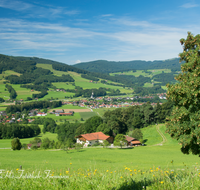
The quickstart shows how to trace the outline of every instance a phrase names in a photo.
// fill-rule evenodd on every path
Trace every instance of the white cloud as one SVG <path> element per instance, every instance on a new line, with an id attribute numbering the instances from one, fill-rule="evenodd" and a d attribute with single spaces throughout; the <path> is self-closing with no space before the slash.
<path id="1" fill-rule="evenodd" d="M 90 24 L 84 28 L 70 26 L 65 24 L 37 22 L 33 22 L 17 19 L 0 19 L 0 52 L 6 54 L 14 52 L 14 55 L 30 56 L 30 51 L 32 56 L 48 57 L 52 59 L 73 64 L 85 61 L 97 59 L 104 59 L 116 61 L 141 60 L 148 60 L 167 59 L 177 57 L 178 53 L 183 51 L 178 39 L 187 37 L 187 31 L 190 31 L 195 34 L 200 30 L 199 26 L 172 27 L 165 25 L 157 24 L 146 21 L 131 20 L 130 18 L 111 18 L 109 17 L 103 21 L 103 30 L 102 27 L 102 23 L 90 23 L 88 19 L 83 21 Z M 76 22 L 80 22 L 78 19 Z"/>
<path id="2" fill-rule="evenodd" d="M 182 5 L 179 7 L 187 8 L 191 8 L 200 6 L 197 4 L 187 3 Z"/>
<path id="3" fill-rule="evenodd" d="M 76 64 L 81 63 L 81 62 L 82 61 L 78 60 L 75 62 Z"/>

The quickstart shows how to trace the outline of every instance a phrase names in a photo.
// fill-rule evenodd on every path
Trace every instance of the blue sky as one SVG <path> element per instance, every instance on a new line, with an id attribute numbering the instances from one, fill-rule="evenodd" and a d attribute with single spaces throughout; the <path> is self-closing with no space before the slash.
<path id="1" fill-rule="evenodd" d="M 162 60 L 177 57 L 182 50 L 179 40 L 187 37 L 187 32 L 190 31 L 195 35 L 200 33 L 200 2 L 196 0 L 139 0 L 68 0 L 62 1 L 48 0 L 28 0 L 24 1 L 6 0 L 0 0 L 0 54 L 19 56 L 31 56 L 50 59 L 69 64 L 73 64 L 81 62 L 97 60 L 123 61 L 138 60 Z"/>

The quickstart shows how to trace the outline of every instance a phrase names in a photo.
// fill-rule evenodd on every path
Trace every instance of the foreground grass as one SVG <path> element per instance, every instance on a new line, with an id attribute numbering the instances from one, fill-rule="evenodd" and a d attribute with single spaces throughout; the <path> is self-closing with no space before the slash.
<path id="1" fill-rule="evenodd" d="M 119 170 L 110 170 L 106 169 L 102 170 L 88 168 L 87 170 L 80 168 L 77 170 L 73 170 L 69 167 L 68 169 L 64 168 L 61 170 L 25 170 L 23 171 L 18 169 L 12 170 L 6 170 L 2 171 L 0 182 L 1 180 L 0 187 L 2 189 L 119 189 L 132 189 L 136 190 L 143 189 L 200 189 L 200 174 L 198 170 L 198 165 L 191 169 L 186 169 L 182 171 L 178 170 L 163 170 L 159 168 L 151 168 L 147 170 L 140 170 L 125 166 Z"/>
<path id="2" fill-rule="evenodd" d="M 199 161 L 199 157 L 192 155 L 183 155 L 180 150 L 180 146 L 146 146 L 136 147 L 132 149 L 120 149 L 86 148 L 79 150 L 69 150 L 68 152 L 60 150 L 54 151 L 56 150 L 29 150 L 13 151 L 9 149 L 1 149 L 0 152 L 1 157 L 0 168 L 11 170 L 14 168 L 18 168 L 21 164 L 25 170 L 30 169 L 34 170 L 39 169 L 45 170 L 46 169 L 52 170 L 55 169 L 59 170 L 71 166 L 72 170 L 76 170 L 80 168 L 85 169 L 91 168 L 92 169 L 101 169 L 116 170 L 122 168 L 123 166 L 134 167 L 134 169 L 148 169 L 152 167 L 156 167 L 174 169 L 182 169 L 186 166 L 190 168 L 194 165 Z M 72 163 L 72 165 L 68 164 Z"/>

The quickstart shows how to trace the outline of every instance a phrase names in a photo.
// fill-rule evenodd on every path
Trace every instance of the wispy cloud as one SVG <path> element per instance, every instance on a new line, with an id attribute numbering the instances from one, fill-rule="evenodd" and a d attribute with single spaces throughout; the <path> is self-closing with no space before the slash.
<path id="1" fill-rule="evenodd" d="M 187 8 L 191 8 L 200 6 L 198 4 L 188 3 L 184 4 L 179 7 Z"/>
<path id="2" fill-rule="evenodd" d="M 75 15 L 80 13 L 80 11 L 76 10 L 70 10 L 65 7 L 55 7 L 51 5 L 45 5 L 45 6 L 40 4 L 28 3 L 22 1 L 4 0 L 0 0 L 0 7 L 13 10 L 20 12 L 26 12 L 27 14 L 26 16 L 38 18 L 36 17 L 47 17 L 45 18 L 51 17 L 69 15 Z"/>
<path id="3" fill-rule="evenodd" d="M 62 23 L 32 22 L 27 20 L 17 19 L 0 19 L 0 52 L 6 54 L 10 53 L 14 55 L 33 56 L 39 56 L 45 58 L 52 58 L 59 61 L 65 62 L 73 59 L 73 63 L 81 61 L 85 61 L 97 59 L 104 59 L 118 61 L 125 61 L 138 59 L 146 60 L 167 59 L 177 57 L 182 48 L 178 39 L 186 37 L 188 31 L 192 28 L 194 34 L 200 31 L 200 27 L 196 26 L 172 27 L 168 25 L 152 23 L 153 22 L 135 20 L 127 17 L 120 18 L 109 17 L 99 18 L 92 22 L 88 19 L 76 19 L 72 20 L 73 25 Z M 81 27 L 75 24 L 81 22 L 88 24 L 87 26 L 81 25 Z M 56 10 L 54 14 L 60 14 Z M 62 12 L 62 8 L 58 9 Z"/>
<path id="4" fill-rule="evenodd" d="M 0 7 L 10 9 L 17 11 L 21 11 L 29 9 L 33 7 L 31 4 L 22 2 L 23 1 L 16 1 L 4 0 L 0 0 Z"/>

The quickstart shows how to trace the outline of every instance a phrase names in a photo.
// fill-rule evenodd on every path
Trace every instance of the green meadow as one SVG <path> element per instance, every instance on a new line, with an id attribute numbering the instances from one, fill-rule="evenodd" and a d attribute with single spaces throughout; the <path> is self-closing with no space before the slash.
<path id="1" fill-rule="evenodd" d="M 152 78 L 154 74 L 155 75 L 163 73 L 161 72 L 167 73 L 171 73 L 171 70 L 169 69 L 156 69 L 152 70 L 146 70 L 151 73 L 146 73 L 142 70 L 136 70 L 136 72 L 131 71 L 125 72 L 120 72 L 112 73 L 109 75 L 114 76 L 115 74 L 120 75 L 118 74 L 128 75 L 132 75 L 136 77 L 140 76 L 141 75 L 145 77 L 149 77 Z"/>
<path id="2" fill-rule="evenodd" d="M 72 116 L 57 116 L 54 114 L 48 114 L 45 116 L 37 116 L 40 117 L 44 117 L 51 118 L 55 120 L 57 122 L 65 120 L 71 122 L 75 122 L 76 120 L 80 120 L 81 118 L 79 113 L 77 112 Z M 32 116 L 34 117 L 30 117 L 32 118 L 36 118 L 36 116 Z"/>
<path id="3" fill-rule="evenodd" d="M 96 112 L 79 112 L 80 116 L 83 120 L 87 120 L 88 119 L 91 117 L 98 115 Z"/>
<path id="4" fill-rule="evenodd" d="M 70 104 L 65 104 L 67 105 L 63 105 L 60 107 L 58 107 L 52 110 L 63 109 L 88 109 L 85 107 L 81 107 Z"/>
<path id="5" fill-rule="evenodd" d="M 52 91 L 48 91 L 48 94 L 42 98 L 40 98 L 40 100 L 44 100 L 53 98 L 54 99 L 65 99 L 67 97 L 73 97 L 74 93 L 69 92 L 65 92 L 59 91 L 59 92 L 52 90 L 54 89 L 49 89 Z"/>
<path id="6" fill-rule="evenodd" d="M 32 97 L 32 94 L 36 94 L 41 92 L 35 91 L 32 92 L 31 89 L 23 88 L 20 87 L 20 84 L 11 84 L 11 85 L 15 90 L 17 93 L 17 99 L 24 99 L 24 100 L 28 97 Z M 1 83 L 0 84 L 0 97 L 4 98 L 6 100 L 11 98 L 9 97 L 10 95 L 7 89 L 5 88 L 5 84 Z"/>
<path id="7" fill-rule="evenodd" d="M 18 168 L 20 164 L 26 169 L 33 169 L 31 170 L 40 169 L 57 169 L 57 170 L 70 167 L 75 170 L 80 169 L 78 168 L 88 169 L 115 170 L 123 168 L 124 166 L 131 167 L 138 170 L 138 169 L 142 170 L 151 168 L 156 167 L 175 169 L 181 169 L 185 167 L 185 165 L 190 168 L 194 165 L 199 162 L 199 157 L 192 155 L 185 155 L 181 153 L 180 149 L 180 145 L 167 134 L 165 134 L 165 124 L 157 126 L 150 126 L 146 128 L 142 129 L 145 141 L 145 146 L 140 146 L 129 149 L 125 148 L 122 149 L 118 148 L 85 148 L 78 151 L 76 150 L 71 150 L 67 152 L 60 150 L 29 150 L 13 151 L 9 149 L 0 149 L 1 158 L 0 167 L 8 169 Z M 0 142 L 1 148 L 9 148 L 10 146 L 11 139 L 2 139 Z M 44 134 L 38 135 L 42 138 L 48 137 L 48 138 L 56 140 L 56 134 L 46 133 Z M 28 142 L 34 138 L 28 139 L 21 139 L 21 143 L 30 143 Z M 158 128 L 161 131 L 165 138 L 164 141 L 158 132 Z"/>
<path id="8" fill-rule="evenodd" d="M 146 146 L 140 146 L 132 148 L 107 148 L 97 147 L 85 148 L 77 150 L 73 149 L 67 151 L 61 150 L 52 150 L 54 149 L 44 150 L 40 149 L 36 150 L 27 150 L 13 151 L 10 149 L 0 149 L 1 161 L 0 159 L 1 177 L 0 189 L 83 189 L 116 189 L 120 190 L 125 189 L 134 189 L 138 190 L 143 189 L 200 189 L 200 172 L 199 157 L 194 155 L 183 155 L 180 150 L 180 145 L 167 134 L 165 132 L 166 128 L 164 124 L 161 125 L 149 126 L 149 127 L 142 129 L 146 142 Z M 43 138 L 47 137 L 56 140 L 56 134 L 46 133 L 38 136 Z M 11 139 L 7 140 L 0 140 L 0 146 L 10 146 Z M 21 143 L 27 143 L 34 138 L 21 139 Z M 19 167 L 22 166 L 23 174 Z"/>

